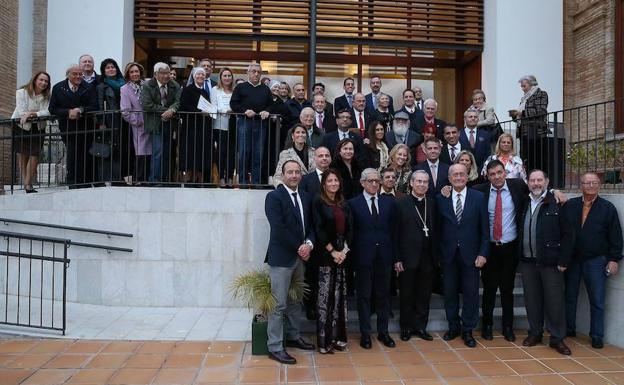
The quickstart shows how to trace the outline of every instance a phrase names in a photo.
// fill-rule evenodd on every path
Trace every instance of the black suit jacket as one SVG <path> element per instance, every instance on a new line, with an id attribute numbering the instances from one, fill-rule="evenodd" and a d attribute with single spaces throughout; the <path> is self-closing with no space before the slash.
<path id="1" fill-rule="evenodd" d="M 300 189 L 306 192 L 313 197 L 320 192 L 320 181 L 316 169 L 311 171 L 303 177 L 299 185 Z"/>
<path id="2" fill-rule="evenodd" d="M 422 170 L 426 171 L 429 176 L 429 185 L 427 193 L 427 196 L 433 198 L 439 193 L 443 187 L 450 184 L 448 178 L 449 166 L 441 161 L 438 162 L 438 166 L 436 183 L 435 187 L 433 182 L 431 170 L 428 161 L 424 161 L 416 165 L 415 170 Z"/>
<path id="3" fill-rule="evenodd" d="M 434 122 L 436 129 L 436 135 L 440 140 L 444 141 L 443 131 L 447 124 L 444 120 L 436 118 L 434 118 Z M 416 120 L 417 132 L 421 132 L 425 125 L 425 122 L 424 113 Z"/>
<path id="4" fill-rule="evenodd" d="M 348 109 L 350 110 L 351 108 L 345 95 L 344 94 L 334 99 L 334 113 L 336 114 L 340 111 L 344 109 Z"/>
<path id="5" fill-rule="evenodd" d="M 481 170 L 486 159 L 490 156 L 491 152 L 491 139 L 490 135 L 488 131 L 482 128 L 476 130 L 475 144 L 474 148 L 470 146 L 469 140 L 463 127 L 460 131 L 460 136 L 459 140 L 461 144 L 463 149 L 466 149 L 472 152 L 475 158 L 477 165 L 477 169 Z"/>
<path id="6" fill-rule="evenodd" d="M 93 116 L 86 113 L 98 110 L 96 89 L 97 88 L 83 81 L 80 84 L 76 92 L 72 92 L 67 79 L 56 83 L 52 89 L 49 106 L 50 114 L 57 117 L 60 132 L 69 132 L 95 128 L 88 123 L 92 121 Z M 78 107 L 83 108 L 83 112 L 78 120 L 69 120 L 69 110 Z"/>
<path id="7" fill-rule="evenodd" d="M 332 132 L 337 130 L 337 125 L 335 116 L 333 114 L 329 114 L 327 110 L 324 110 L 323 121 L 323 128 L 326 134 L 327 133 Z M 317 127 L 316 120 L 316 114 L 315 116 L 315 121 L 314 126 Z"/>
<path id="8" fill-rule="evenodd" d="M 393 233 L 395 249 L 395 262 L 402 262 L 404 269 L 417 268 L 420 262 L 423 257 L 421 253 L 425 236 L 423 229 L 423 224 L 417 212 L 412 195 L 408 194 L 396 200 L 396 217 L 394 223 Z M 429 237 L 431 238 L 431 253 L 430 257 L 432 262 L 437 263 L 438 257 L 438 234 L 435 230 L 437 225 L 436 220 L 437 213 L 435 200 L 430 197 L 425 197 L 426 201 L 426 219 Z"/>
<path id="9" fill-rule="evenodd" d="M 363 132 L 364 132 L 363 138 L 366 138 L 368 134 L 368 128 L 370 124 L 370 123 L 376 119 L 376 113 L 373 111 L 367 108 L 363 111 L 364 115 L 364 128 Z M 358 124 L 356 120 L 356 114 L 354 109 L 349 110 L 351 111 L 352 127 L 357 128 L 359 129 Z"/>
<path id="10" fill-rule="evenodd" d="M 508 178 L 506 181 L 514 205 L 516 228 L 518 234 L 520 229 L 524 224 L 523 212 L 528 201 L 529 190 L 527 184 L 522 179 L 516 178 Z M 490 193 L 495 194 L 497 193 L 491 191 L 491 182 L 475 185 L 473 188 L 483 193 L 486 206 L 488 205 Z"/>
<path id="11" fill-rule="evenodd" d="M 440 159 L 440 161 L 450 166 L 454 163 L 451 159 L 450 153 L 448 148 L 447 143 L 443 142 L 439 159 Z M 462 146 L 461 150 L 456 151 L 455 153 L 455 157 L 457 157 L 460 151 L 463 150 L 468 150 Z"/>
<path id="12" fill-rule="evenodd" d="M 410 113 L 406 108 L 407 107 L 403 106 L 396 112 L 404 112 L 409 115 L 410 123 L 410 130 L 421 132 L 418 129 L 417 122 L 422 118 L 424 118 L 424 114 L 420 109 L 416 108 L 415 107 L 414 113 Z"/>
<path id="13" fill-rule="evenodd" d="M 291 197 L 285 187 L 280 184 L 275 190 L 268 193 L 265 199 L 265 213 L 270 225 L 270 237 L 267 252 L 267 261 L 270 266 L 291 267 L 299 257 L 297 253 L 298 249 L 307 239 L 313 242 L 315 240 L 312 223 L 310 210 L 311 204 L 311 198 L 307 193 L 299 189 L 298 193 L 300 197 L 303 207 L 304 219 L 304 224 L 301 223 L 301 216 L 295 207 Z"/>
<path id="14" fill-rule="evenodd" d="M 336 218 L 332 208 L 317 195 L 314 199 L 312 205 L 312 216 L 314 225 L 316 240 L 315 246 L 313 250 L 313 257 L 319 266 L 332 266 L 336 265 L 326 247 L 329 242 L 335 250 L 342 251 L 345 243 L 351 248 L 353 233 L 353 220 L 350 208 L 348 204 L 344 202 L 342 207 L 345 218 L 345 231 L 342 235 L 342 240 L 339 239 L 336 228 Z"/>
<path id="15" fill-rule="evenodd" d="M 365 95 L 367 109 L 374 111 L 375 109 L 372 98 L 372 93 L 370 93 Z M 394 114 L 393 99 L 391 95 L 386 94 L 389 98 L 390 103 L 389 104 L 389 111 Z"/>
<path id="16" fill-rule="evenodd" d="M 336 155 L 336 147 L 340 140 L 338 129 L 334 131 L 325 134 L 322 141 L 322 145 L 326 147 L 330 150 L 333 160 Z M 355 142 L 355 157 L 362 161 L 364 155 L 362 145 L 363 147 L 363 141 L 362 137 L 358 134 L 351 132 L 347 136 Z"/>

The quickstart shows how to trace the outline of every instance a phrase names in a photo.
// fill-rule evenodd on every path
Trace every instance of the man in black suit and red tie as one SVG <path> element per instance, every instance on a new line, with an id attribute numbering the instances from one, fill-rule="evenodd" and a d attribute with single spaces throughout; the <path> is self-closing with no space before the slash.
<path id="1" fill-rule="evenodd" d="M 344 94 L 338 97 L 334 101 L 334 107 L 337 116 L 338 111 L 345 109 L 349 110 L 352 108 L 354 95 L 355 86 L 355 82 L 353 78 L 349 77 L 344 79 L 343 84 Z"/>
<path id="2" fill-rule="evenodd" d="M 437 214 L 435 200 L 427 195 L 429 180 L 429 175 L 422 170 L 417 170 L 412 173 L 410 183 L 412 193 L 398 200 L 393 232 L 395 249 L 396 247 L 394 269 L 399 275 L 400 299 L 400 314 L 401 340 L 408 341 L 414 335 L 430 342 L 434 338 L 426 331 L 428 320 L 430 299 L 433 285 L 434 267 L 438 262 L 438 244 L 436 227 L 437 223 L 436 219 Z"/>
<path id="3" fill-rule="evenodd" d="M 366 102 L 365 95 L 361 93 L 357 93 L 354 95 L 353 104 L 352 115 L 353 127 L 357 129 L 359 134 L 362 138 L 366 138 L 368 134 L 368 127 L 373 119 L 374 112 L 366 108 Z"/>

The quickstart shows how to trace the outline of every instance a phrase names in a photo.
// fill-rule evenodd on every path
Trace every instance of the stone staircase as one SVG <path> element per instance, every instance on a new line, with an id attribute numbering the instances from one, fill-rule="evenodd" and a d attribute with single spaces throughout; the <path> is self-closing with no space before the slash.
<path id="1" fill-rule="evenodd" d="M 444 331 L 448 329 L 444 308 L 444 301 L 443 296 L 436 294 L 432 294 L 430 305 L 428 331 Z M 515 277 L 514 294 L 514 329 L 528 329 L 528 322 L 525 309 L 521 276 L 518 272 Z M 349 297 L 348 302 L 347 329 L 349 333 L 359 333 L 359 328 L 355 297 Z M 399 297 L 397 296 L 392 298 L 392 308 L 394 316 L 389 322 L 389 332 L 394 333 L 400 332 L 400 328 L 399 321 L 400 317 L 399 310 Z M 501 328 L 502 309 L 500 306 L 500 297 L 497 293 L 496 305 L 494 312 L 494 334 L 499 336 Z M 301 324 L 301 331 L 313 333 L 316 331 L 316 322 L 308 320 L 304 318 Z M 375 330 L 375 321 L 376 317 L 374 314 L 371 318 L 373 330 Z M 480 287 L 480 295 L 483 289 Z"/>

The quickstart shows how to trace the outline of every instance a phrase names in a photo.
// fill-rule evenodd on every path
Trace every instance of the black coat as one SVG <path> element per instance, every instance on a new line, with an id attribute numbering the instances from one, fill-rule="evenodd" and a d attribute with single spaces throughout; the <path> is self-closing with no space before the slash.
<path id="1" fill-rule="evenodd" d="M 361 184 L 359 180 L 360 179 L 361 169 L 357 161 L 353 160 L 351 166 L 351 173 L 344 162 L 340 158 L 336 158 L 331 162 L 331 167 L 336 169 L 339 172 L 342 179 L 342 188 L 343 194 L 346 200 L 350 199 L 361 193 L 362 189 Z"/>
<path id="2" fill-rule="evenodd" d="M 413 195 L 409 194 L 396 200 L 396 215 L 394 223 L 393 233 L 395 250 L 395 262 L 402 262 L 405 269 L 418 267 L 422 256 L 421 252 L 425 238 L 422 222 L 416 211 Z M 435 200 L 429 197 L 425 197 L 427 210 L 426 214 L 426 218 L 429 236 L 431 239 L 431 261 L 437 264 L 438 258 L 438 234 L 436 230 L 437 223 L 436 219 L 437 211 Z"/>
<path id="3" fill-rule="evenodd" d="M 437 137 L 444 142 L 444 135 L 443 137 L 444 129 L 447 124 L 444 120 L 436 118 L 434 118 L 434 122 L 436 129 L 436 137 Z M 422 115 L 417 118 L 415 123 L 417 132 L 421 132 L 425 125 L 425 118 L 423 113 Z"/>
<path id="4" fill-rule="evenodd" d="M 299 185 L 300 189 L 307 192 L 311 197 L 313 197 L 320 192 L 320 181 L 317 174 L 316 170 L 311 170 L 309 173 L 302 177 L 302 179 Z"/>
<path id="5" fill-rule="evenodd" d="M 86 113 L 98 110 L 96 92 L 96 88 L 83 81 L 80 84 L 76 93 L 72 92 L 66 79 L 56 83 L 52 89 L 49 106 L 50 114 L 56 116 L 59 124 L 59 129 L 62 133 L 88 129 L 93 129 L 92 122 L 92 116 Z M 78 107 L 83 108 L 83 112 L 78 120 L 68 120 L 69 110 Z"/>
<path id="6" fill-rule="evenodd" d="M 574 248 L 574 237 L 571 225 L 566 218 L 566 213 L 567 207 L 559 205 L 552 194 L 549 191 L 544 198 L 541 208 L 537 216 L 536 231 L 537 261 L 531 260 L 526 260 L 523 256 L 523 246 L 524 226 L 518 227 L 518 249 L 522 260 L 535 262 L 539 265 L 548 266 L 568 266 L 571 259 Z M 527 196 L 521 215 L 522 223 L 527 212 L 530 208 L 529 200 Z"/>
<path id="7" fill-rule="evenodd" d="M 312 256 L 319 266 L 331 266 L 335 265 L 330 253 L 326 249 L 326 244 L 331 243 L 333 248 L 337 251 L 342 251 L 344 243 L 340 246 L 337 241 L 338 237 L 336 229 L 336 219 L 332 208 L 317 195 L 312 202 L 312 218 L 314 226 L 316 241 Z M 353 220 L 349 206 L 345 201 L 342 206 L 345 218 L 345 231 L 343 235 L 343 240 L 350 248 L 353 235 Z"/>
<path id="8" fill-rule="evenodd" d="M 405 106 L 402 106 L 401 109 L 397 110 L 395 114 L 399 112 L 404 112 L 409 115 L 410 123 L 410 130 L 414 131 L 418 131 L 418 127 L 417 123 L 424 115 L 422 111 L 420 109 L 416 108 L 414 109 L 414 113 L 410 113 L 406 108 Z"/>

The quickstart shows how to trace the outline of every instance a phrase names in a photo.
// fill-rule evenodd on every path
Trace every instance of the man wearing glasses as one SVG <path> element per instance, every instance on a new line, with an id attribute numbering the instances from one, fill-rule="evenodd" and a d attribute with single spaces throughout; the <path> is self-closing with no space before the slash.
<path id="1" fill-rule="evenodd" d="M 363 193 L 348 201 L 353 217 L 353 245 L 351 249 L 356 277 L 357 305 L 359 323 L 361 335 L 360 344 L 363 349 L 372 349 L 370 333 L 372 329 L 370 320 L 371 308 L 371 298 L 374 298 L 377 317 L 377 339 L 387 347 L 394 348 L 395 343 L 388 333 L 388 323 L 390 307 L 389 296 L 389 283 L 393 260 L 393 248 L 391 232 L 391 228 L 394 221 L 394 203 L 392 199 L 386 196 L 382 196 L 378 193 L 381 180 L 380 174 L 376 169 L 368 168 L 362 171 L 360 181 L 364 189 Z"/>
<path id="2" fill-rule="evenodd" d="M 599 178 L 594 172 L 588 172 L 581 176 L 581 197 L 570 199 L 566 206 L 566 213 L 574 231 L 574 252 L 571 263 L 566 271 L 565 283 L 567 336 L 576 336 L 576 309 L 581 277 L 583 278 L 587 291 L 591 308 L 589 333 L 592 347 L 596 349 L 603 349 L 604 323 L 604 313 L 606 282 L 608 276 L 617 274 L 619 261 L 622 257 L 622 249 L 623 245 L 622 232 L 617 211 L 613 204 L 597 195 L 601 187 Z"/>

